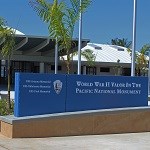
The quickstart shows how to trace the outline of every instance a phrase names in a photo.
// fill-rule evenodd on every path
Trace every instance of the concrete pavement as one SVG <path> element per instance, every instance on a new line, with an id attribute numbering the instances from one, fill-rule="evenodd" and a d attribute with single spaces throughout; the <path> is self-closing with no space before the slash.
<path id="1" fill-rule="evenodd" d="M 28 138 L 10 139 L 0 136 L 0 150 L 149 150 L 150 148 L 150 132 L 146 132 L 144 133 L 140 133 L 120 134 L 98 135 L 86 136 L 78 136 L 62 137 L 42 138 Z"/>

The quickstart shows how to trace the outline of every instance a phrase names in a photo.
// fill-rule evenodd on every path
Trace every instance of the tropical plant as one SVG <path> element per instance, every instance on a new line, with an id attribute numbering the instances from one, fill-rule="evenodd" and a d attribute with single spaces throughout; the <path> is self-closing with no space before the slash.
<path id="1" fill-rule="evenodd" d="M 122 67 L 120 64 L 120 60 L 118 59 L 116 64 L 113 68 L 115 76 L 116 75 L 121 75 L 122 71 L 121 73 Z"/>
<path id="2" fill-rule="evenodd" d="M 81 51 L 81 55 L 85 60 L 86 58 L 86 64 L 89 66 L 94 66 L 95 62 L 96 56 L 93 52 L 93 51 L 89 49 L 85 49 L 87 50 Z M 79 54 L 78 53 L 77 51 L 73 52 L 69 55 L 70 60 L 72 64 L 70 64 L 72 67 L 70 67 L 70 74 L 72 69 L 73 72 L 72 73 L 74 72 L 73 68 L 73 57 Z M 66 56 L 67 55 L 63 56 L 60 57 L 62 61 L 66 63 L 67 59 L 66 61 Z"/>
<path id="3" fill-rule="evenodd" d="M 93 54 L 93 51 L 89 49 L 85 49 L 87 50 L 81 51 L 82 58 L 83 57 L 87 60 L 87 64 L 90 66 L 93 66 L 96 58 L 96 56 L 97 55 Z"/>
<path id="4" fill-rule="evenodd" d="M 145 74 L 147 67 L 148 64 L 147 55 L 150 50 L 150 45 L 148 44 L 147 44 L 143 45 L 143 46 L 140 50 L 135 52 L 135 56 L 136 68 L 136 72 L 137 76 L 140 76 Z M 131 50 L 132 49 L 127 48 L 129 49 L 127 49 L 130 54 L 130 57 L 132 52 Z"/>
<path id="5" fill-rule="evenodd" d="M 145 72 L 148 64 L 148 60 L 146 59 L 147 55 L 147 54 L 150 50 L 150 45 L 148 44 L 145 45 L 141 48 L 139 52 L 136 53 L 136 66 L 137 74 L 138 76 L 143 75 L 145 75 Z"/>
<path id="6" fill-rule="evenodd" d="M 6 26 L 6 23 L 4 19 L 2 18 L 0 18 L 0 40 L 3 41 L 1 52 L 1 53 L 5 60 L 6 59 L 8 63 L 7 69 L 8 75 L 8 106 L 10 110 L 11 108 L 10 93 L 10 61 L 14 46 L 15 46 L 14 31 L 10 28 Z"/>
<path id="7" fill-rule="evenodd" d="M 14 103 L 15 102 L 11 101 L 11 109 L 8 109 L 8 105 L 6 104 L 8 104 L 7 99 L 1 99 L 0 102 L 0 116 L 6 115 L 10 115 L 13 114 L 14 108 Z"/>
<path id="8" fill-rule="evenodd" d="M 53 0 L 53 3 L 49 3 L 45 0 L 30 0 L 30 4 L 34 9 L 43 21 L 47 23 L 48 25 L 49 33 L 52 38 L 57 39 L 56 41 L 59 45 L 60 52 L 61 51 L 62 51 L 66 53 L 67 57 L 67 61 L 65 61 L 66 63 L 67 71 L 68 75 L 70 71 L 70 60 L 71 60 L 70 56 L 72 44 L 72 39 L 75 26 L 76 22 L 78 21 L 80 12 L 85 12 L 85 11 L 90 4 L 91 2 L 91 0 L 82 0 L 81 8 L 80 5 L 80 1 L 78 0 L 70 0 L 68 5 L 63 1 Z"/>
<path id="9" fill-rule="evenodd" d="M 114 45 L 122 46 L 127 48 L 131 48 L 131 46 L 132 42 L 127 40 L 128 39 L 123 38 L 123 39 L 116 38 L 111 40 L 111 44 Z"/>

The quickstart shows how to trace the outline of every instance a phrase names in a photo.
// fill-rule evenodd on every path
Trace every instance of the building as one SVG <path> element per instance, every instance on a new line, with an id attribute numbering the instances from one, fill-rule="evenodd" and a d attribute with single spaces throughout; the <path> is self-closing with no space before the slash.
<path id="1" fill-rule="evenodd" d="M 54 60 L 55 56 L 55 39 L 49 38 L 51 37 L 37 36 L 29 36 L 24 34 L 17 30 L 14 31 L 16 32 L 15 39 L 16 44 L 15 46 L 11 60 L 11 81 L 12 85 L 14 82 L 14 78 L 15 72 L 22 72 L 43 73 L 54 73 L 55 69 L 55 64 Z M 94 61 L 92 66 L 88 64 L 87 60 L 82 56 L 81 57 L 82 64 L 81 68 L 81 72 L 82 74 L 93 75 L 119 75 L 130 76 L 131 72 L 131 56 L 127 48 L 119 46 L 113 45 L 103 44 L 91 43 L 87 43 L 90 41 L 87 39 L 83 40 L 82 41 L 82 51 L 88 49 L 92 50 L 94 55 L 95 55 L 95 61 Z M 7 82 L 7 59 L 6 62 L 0 53 L 0 84 L 6 84 Z M 76 74 L 78 65 L 77 67 L 78 56 L 76 55 L 72 57 L 70 68 L 70 73 L 72 74 Z M 58 65 L 58 73 L 62 73 L 66 74 L 66 66 L 65 62 L 60 59 L 59 58 Z M 73 52 L 78 50 L 78 39 L 74 39 L 73 38 L 71 51 Z M 60 56 L 63 56 L 65 60 L 66 58 L 65 53 L 61 53 Z M 0 44 L 0 50 L 2 47 L 3 41 L 1 41 Z"/>
<path id="2" fill-rule="evenodd" d="M 51 37 L 37 36 L 31 36 L 25 35 L 19 31 L 14 29 L 16 33 L 15 36 L 15 47 L 13 51 L 13 54 L 11 58 L 11 82 L 13 85 L 14 81 L 15 72 L 23 72 L 42 73 L 54 73 L 54 68 L 55 61 L 54 63 L 55 53 L 55 39 L 49 38 Z M 6 84 L 7 82 L 7 60 L 6 62 L 0 53 L 0 84 Z M 76 51 L 78 48 L 78 39 L 73 39 L 72 42 L 72 46 L 71 51 Z M 62 67 L 61 62 L 59 62 L 58 71 L 59 69 L 58 73 L 66 73 L 65 68 L 65 66 L 63 66 Z M 85 39 L 86 40 L 82 40 L 82 47 L 83 47 L 90 41 Z M 2 47 L 2 45 L 4 41 L 0 41 L 0 50 Z M 63 55 L 65 55 L 65 53 L 60 54 Z"/>
<path id="3" fill-rule="evenodd" d="M 91 43 L 87 43 L 87 44 L 83 49 L 82 47 L 82 51 L 88 49 L 92 50 L 94 55 L 95 55 L 95 60 L 93 64 L 94 64 L 93 66 L 89 66 L 85 58 L 83 57 L 81 57 L 82 62 L 82 66 L 81 70 L 82 74 L 97 75 L 119 75 L 130 76 L 131 72 L 131 58 L 130 53 L 129 53 L 127 48 L 119 46 L 114 45 L 102 44 Z M 77 66 L 78 56 L 73 56 L 74 73 L 77 69 Z"/>

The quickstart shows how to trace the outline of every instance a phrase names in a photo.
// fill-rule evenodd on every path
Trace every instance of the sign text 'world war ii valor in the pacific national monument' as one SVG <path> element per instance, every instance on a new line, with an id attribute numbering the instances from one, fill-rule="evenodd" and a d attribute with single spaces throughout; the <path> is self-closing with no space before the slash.
<path id="1" fill-rule="evenodd" d="M 67 111 L 97 109 L 117 108 L 120 107 L 130 107 L 147 106 L 148 103 L 147 98 L 147 78 L 143 77 L 133 77 L 113 76 L 74 76 L 74 75 L 68 77 L 67 83 Z"/>
<path id="2" fill-rule="evenodd" d="M 80 111 L 102 109 L 120 108 L 127 107 L 133 107 L 148 106 L 148 77 L 134 77 L 112 76 L 99 76 L 77 75 L 54 75 L 50 74 L 16 73 L 15 82 L 15 111 L 14 115 L 17 117 L 23 116 L 40 115 L 46 114 L 66 112 L 75 111 Z"/>

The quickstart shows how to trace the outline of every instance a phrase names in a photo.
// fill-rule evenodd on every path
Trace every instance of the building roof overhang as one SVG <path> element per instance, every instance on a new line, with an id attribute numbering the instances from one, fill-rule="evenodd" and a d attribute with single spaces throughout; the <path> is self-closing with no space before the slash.
<path id="1" fill-rule="evenodd" d="M 12 59 L 22 60 L 23 58 L 25 59 L 29 59 L 26 57 L 32 58 L 36 56 L 36 58 L 34 58 L 34 61 L 39 57 L 46 61 L 44 58 L 53 58 L 54 60 L 55 52 L 55 46 L 56 40 L 52 38 L 45 36 L 41 36 L 23 35 L 15 35 L 15 47 L 14 47 Z M 72 46 L 70 50 L 71 52 L 73 51 L 77 51 L 78 49 L 78 39 L 73 39 L 72 42 Z M 91 40 L 85 39 L 83 39 L 82 42 L 82 47 L 86 46 L 86 44 Z M 0 49 L 2 49 L 2 45 L 4 41 L 1 41 L 0 44 Z M 65 50 L 62 54 L 63 55 L 65 54 Z M 2 55 L 0 58 L 1 59 Z M 50 59 L 46 59 L 48 60 Z M 37 61 L 39 61 L 38 59 Z"/>

